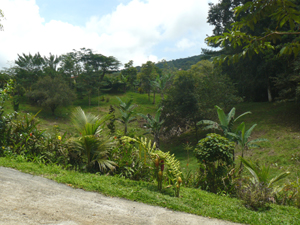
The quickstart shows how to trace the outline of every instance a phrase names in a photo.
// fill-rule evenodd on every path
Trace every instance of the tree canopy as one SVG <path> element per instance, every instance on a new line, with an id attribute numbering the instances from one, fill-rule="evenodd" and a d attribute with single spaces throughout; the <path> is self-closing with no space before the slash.
<path id="1" fill-rule="evenodd" d="M 35 103 L 50 109 L 53 115 L 54 115 L 55 111 L 59 106 L 64 105 L 68 105 L 72 103 L 76 96 L 74 92 L 69 88 L 66 82 L 59 76 L 52 78 L 50 76 L 46 76 L 38 81 L 33 87 L 33 90 L 27 94 L 30 99 Z"/>
<path id="2" fill-rule="evenodd" d="M 204 49 L 203 51 L 207 57 L 214 57 L 215 61 L 222 64 L 222 71 L 230 76 L 236 83 L 240 96 L 249 101 L 261 101 L 277 99 L 290 99 L 295 97 L 299 79 L 297 74 L 296 65 L 299 60 L 297 56 L 299 51 L 299 13 L 300 1 L 273 1 L 257 0 L 253 1 L 245 0 L 222 0 L 215 4 L 210 4 L 210 8 L 208 16 L 208 23 L 214 26 L 213 35 L 206 39 L 208 45 L 214 47 L 220 47 L 215 51 Z"/>
<path id="3" fill-rule="evenodd" d="M 300 14 L 299 9 L 299 0 L 293 0 L 267 1 L 265 0 L 256 0 L 252 1 L 233 1 L 232 6 L 236 6 L 234 9 L 234 22 L 230 24 L 230 28 L 228 28 L 228 24 L 222 27 L 220 26 L 216 26 L 215 30 L 217 34 L 211 37 L 205 38 L 209 45 L 211 43 L 218 44 L 223 47 L 229 45 L 229 44 L 235 48 L 242 47 L 240 52 L 230 55 L 222 56 L 218 59 L 221 61 L 230 60 L 234 62 L 238 61 L 242 57 L 248 56 L 251 57 L 255 54 L 261 53 L 265 53 L 269 50 L 275 50 L 275 45 L 277 41 L 282 41 L 282 39 L 288 39 L 284 44 L 277 46 L 279 50 L 279 54 L 293 54 L 297 56 L 300 50 L 299 37 Z M 257 27 L 260 29 L 261 25 L 267 21 L 271 23 L 265 24 L 262 32 L 256 33 Z M 234 5 L 236 2 L 243 3 Z M 226 2 L 223 0 L 221 4 Z"/>
<path id="4" fill-rule="evenodd" d="M 221 74 L 220 68 L 214 66 L 211 62 L 204 60 L 199 62 L 187 71 L 178 71 L 170 88 L 167 92 L 167 97 L 162 102 L 163 107 L 162 116 L 165 120 L 165 124 L 170 130 L 180 127 L 184 129 L 190 126 L 194 127 L 197 135 L 197 122 L 205 118 L 209 118 L 215 105 L 220 105 L 228 107 L 241 100 L 236 95 L 236 91 L 233 85 L 230 81 L 227 76 Z"/>

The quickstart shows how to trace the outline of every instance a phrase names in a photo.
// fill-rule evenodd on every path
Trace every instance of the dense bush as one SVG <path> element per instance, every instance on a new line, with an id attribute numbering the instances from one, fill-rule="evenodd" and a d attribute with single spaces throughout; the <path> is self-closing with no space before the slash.
<path id="1" fill-rule="evenodd" d="M 232 177 L 234 173 L 234 169 L 233 168 L 234 164 L 233 159 L 233 153 L 235 145 L 227 139 L 217 134 L 212 133 L 208 134 L 206 138 L 202 139 L 198 142 L 197 146 L 194 151 L 195 156 L 200 164 L 200 174 L 203 174 L 198 178 L 200 179 L 198 184 L 202 189 L 210 191 L 214 193 L 231 190 L 232 186 Z"/>
<path id="2" fill-rule="evenodd" d="M 256 183 L 246 182 L 242 180 L 241 180 L 236 187 L 237 187 L 237 193 L 238 197 L 242 200 L 245 206 L 254 210 L 265 210 L 268 206 L 268 204 L 272 198 L 272 188 L 269 188 L 264 182 Z"/>

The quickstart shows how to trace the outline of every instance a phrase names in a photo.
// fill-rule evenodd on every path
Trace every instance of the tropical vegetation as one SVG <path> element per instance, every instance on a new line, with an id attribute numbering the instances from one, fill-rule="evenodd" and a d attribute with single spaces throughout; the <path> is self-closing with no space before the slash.
<path id="1" fill-rule="evenodd" d="M 214 26 L 214 34 L 206 39 L 209 46 L 217 47 L 215 51 L 204 49 L 201 58 L 194 57 L 181 68 L 175 68 L 175 62 L 162 61 L 156 64 L 149 61 L 136 68 L 131 59 L 122 70 L 119 60 L 112 56 L 105 56 L 90 49 L 82 48 L 60 56 L 20 53 L 13 67 L 0 71 L 0 165 L 11 166 L 26 171 L 34 172 L 73 186 L 183 211 L 247 224 L 296 224 L 299 219 L 300 196 L 299 167 L 300 163 L 299 146 L 299 118 L 298 114 L 299 74 L 299 1 L 222 0 L 215 4 L 211 4 L 207 22 Z M 0 10 L 0 18 L 4 16 Z"/>

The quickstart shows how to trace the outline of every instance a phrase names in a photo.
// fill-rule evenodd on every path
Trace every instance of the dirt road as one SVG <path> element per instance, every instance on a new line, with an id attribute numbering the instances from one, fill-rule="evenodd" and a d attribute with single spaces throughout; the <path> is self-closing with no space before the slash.
<path id="1" fill-rule="evenodd" d="M 142 224 L 183 225 L 201 224 L 206 225 L 228 225 L 233 223 L 198 216 L 180 212 L 176 212 L 160 207 L 156 207 L 123 199 L 107 197 L 97 193 L 83 191 L 79 189 L 75 189 L 63 184 L 59 184 L 55 182 L 41 177 L 23 173 L 13 169 L 0 167 L 0 224 L 14 225 L 19 224 L 53 224 L 68 225 L 91 224 L 120 224 L 125 225 Z"/>

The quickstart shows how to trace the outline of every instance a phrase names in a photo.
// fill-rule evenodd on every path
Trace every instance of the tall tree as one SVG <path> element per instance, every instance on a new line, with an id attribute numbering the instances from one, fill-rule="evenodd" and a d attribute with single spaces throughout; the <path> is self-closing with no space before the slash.
<path id="1" fill-rule="evenodd" d="M 22 55 L 18 55 L 18 59 L 15 61 L 16 67 L 15 66 L 16 75 L 15 77 L 18 83 L 22 85 L 28 90 L 30 90 L 30 87 L 37 82 L 39 78 L 43 75 L 43 68 L 45 64 L 44 59 L 40 54 L 41 53 L 37 53 L 34 55 L 29 54 L 27 55 L 23 53 Z"/>
<path id="2" fill-rule="evenodd" d="M 167 97 L 162 102 L 163 107 L 162 116 L 166 120 L 165 125 L 170 129 L 181 127 L 181 129 L 186 129 L 186 127 L 194 127 L 196 134 L 196 138 L 198 138 L 197 132 L 198 128 L 196 123 L 201 120 L 210 118 L 211 112 L 216 104 L 229 107 L 241 99 L 235 95 L 236 91 L 233 85 L 227 77 L 221 74 L 219 68 L 215 68 L 211 62 L 207 61 L 200 61 L 189 70 L 187 71 L 180 71 L 175 75 L 173 83 L 167 93 Z"/>
<path id="3" fill-rule="evenodd" d="M 247 100 L 263 100 L 266 98 L 271 102 L 273 98 L 272 93 L 279 94 L 272 82 L 273 79 L 280 76 L 284 70 L 283 61 L 287 64 L 291 63 L 300 50 L 299 39 L 299 28 L 300 15 L 299 11 L 300 1 L 296 0 L 292 1 L 288 0 L 279 1 L 253 0 L 222 0 L 215 5 L 211 4 L 208 19 L 210 24 L 215 26 L 214 30 L 214 34 L 206 39 L 207 43 L 211 46 L 216 46 L 221 47 L 221 50 L 214 53 L 206 50 L 205 53 L 212 55 L 218 55 L 215 60 L 221 62 L 236 63 L 234 66 L 223 64 L 223 71 L 228 72 L 233 79 L 238 81 L 239 85 L 240 93 L 245 92 Z M 262 89 L 266 90 L 263 96 L 259 97 Z M 292 57 L 281 57 L 285 54 L 294 56 Z"/>
<path id="4" fill-rule="evenodd" d="M 80 58 L 81 61 L 91 67 L 93 72 L 98 74 L 99 78 L 99 82 L 103 81 L 104 75 L 118 70 L 118 69 L 121 64 L 115 57 L 111 56 L 108 57 L 101 54 L 97 54 L 95 53 L 90 49 L 82 48 L 81 51 L 78 51 Z"/>
<path id="5" fill-rule="evenodd" d="M 138 77 L 141 82 L 143 90 L 145 90 L 148 94 L 148 98 L 150 102 L 150 93 L 152 89 L 151 89 L 152 87 L 151 82 L 154 81 L 157 76 L 161 72 L 158 67 L 156 67 L 154 63 L 150 61 L 147 61 L 146 64 L 143 64 L 141 70 L 141 71 L 138 75 Z M 155 103 L 155 100 L 154 101 Z"/>
<path id="6" fill-rule="evenodd" d="M 61 66 L 59 69 L 60 73 L 66 82 L 68 82 L 70 87 L 75 88 L 76 88 L 76 80 L 81 73 L 82 73 L 83 69 L 77 56 L 76 52 L 70 52 L 66 54 L 61 56 Z"/>
<path id="7" fill-rule="evenodd" d="M 49 57 L 44 57 L 44 67 L 43 69 L 45 74 L 46 74 L 52 77 L 53 79 L 57 74 L 58 70 L 58 66 L 61 61 L 61 56 L 57 56 L 53 55 L 50 53 Z"/>
<path id="8" fill-rule="evenodd" d="M 134 82 L 136 81 L 137 77 L 137 71 L 136 67 L 133 66 L 133 60 L 130 60 L 129 62 L 124 65 L 124 69 L 121 72 L 121 73 L 127 80 L 131 88 L 134 86 Z"/>
<path id="9" fill-rule="evenodd" d="M 64 105 L 64 106 L 72 103 L 72 102 L 75 98 L 76 97 L 74 92 L 70 89 L 67 83 L 65 83 L 63 79 L 59 76 L 52 78 L 49 76 L 47 76 L 43 78 L 40 78 L 38 82 L 33 86 L 33 90 L 31 92 L 27 93 L 27 96 L 35 103 L 50 109 L 52 113 L 53 116 L 55 112 L 55 111 L 59 106 Z"/>

